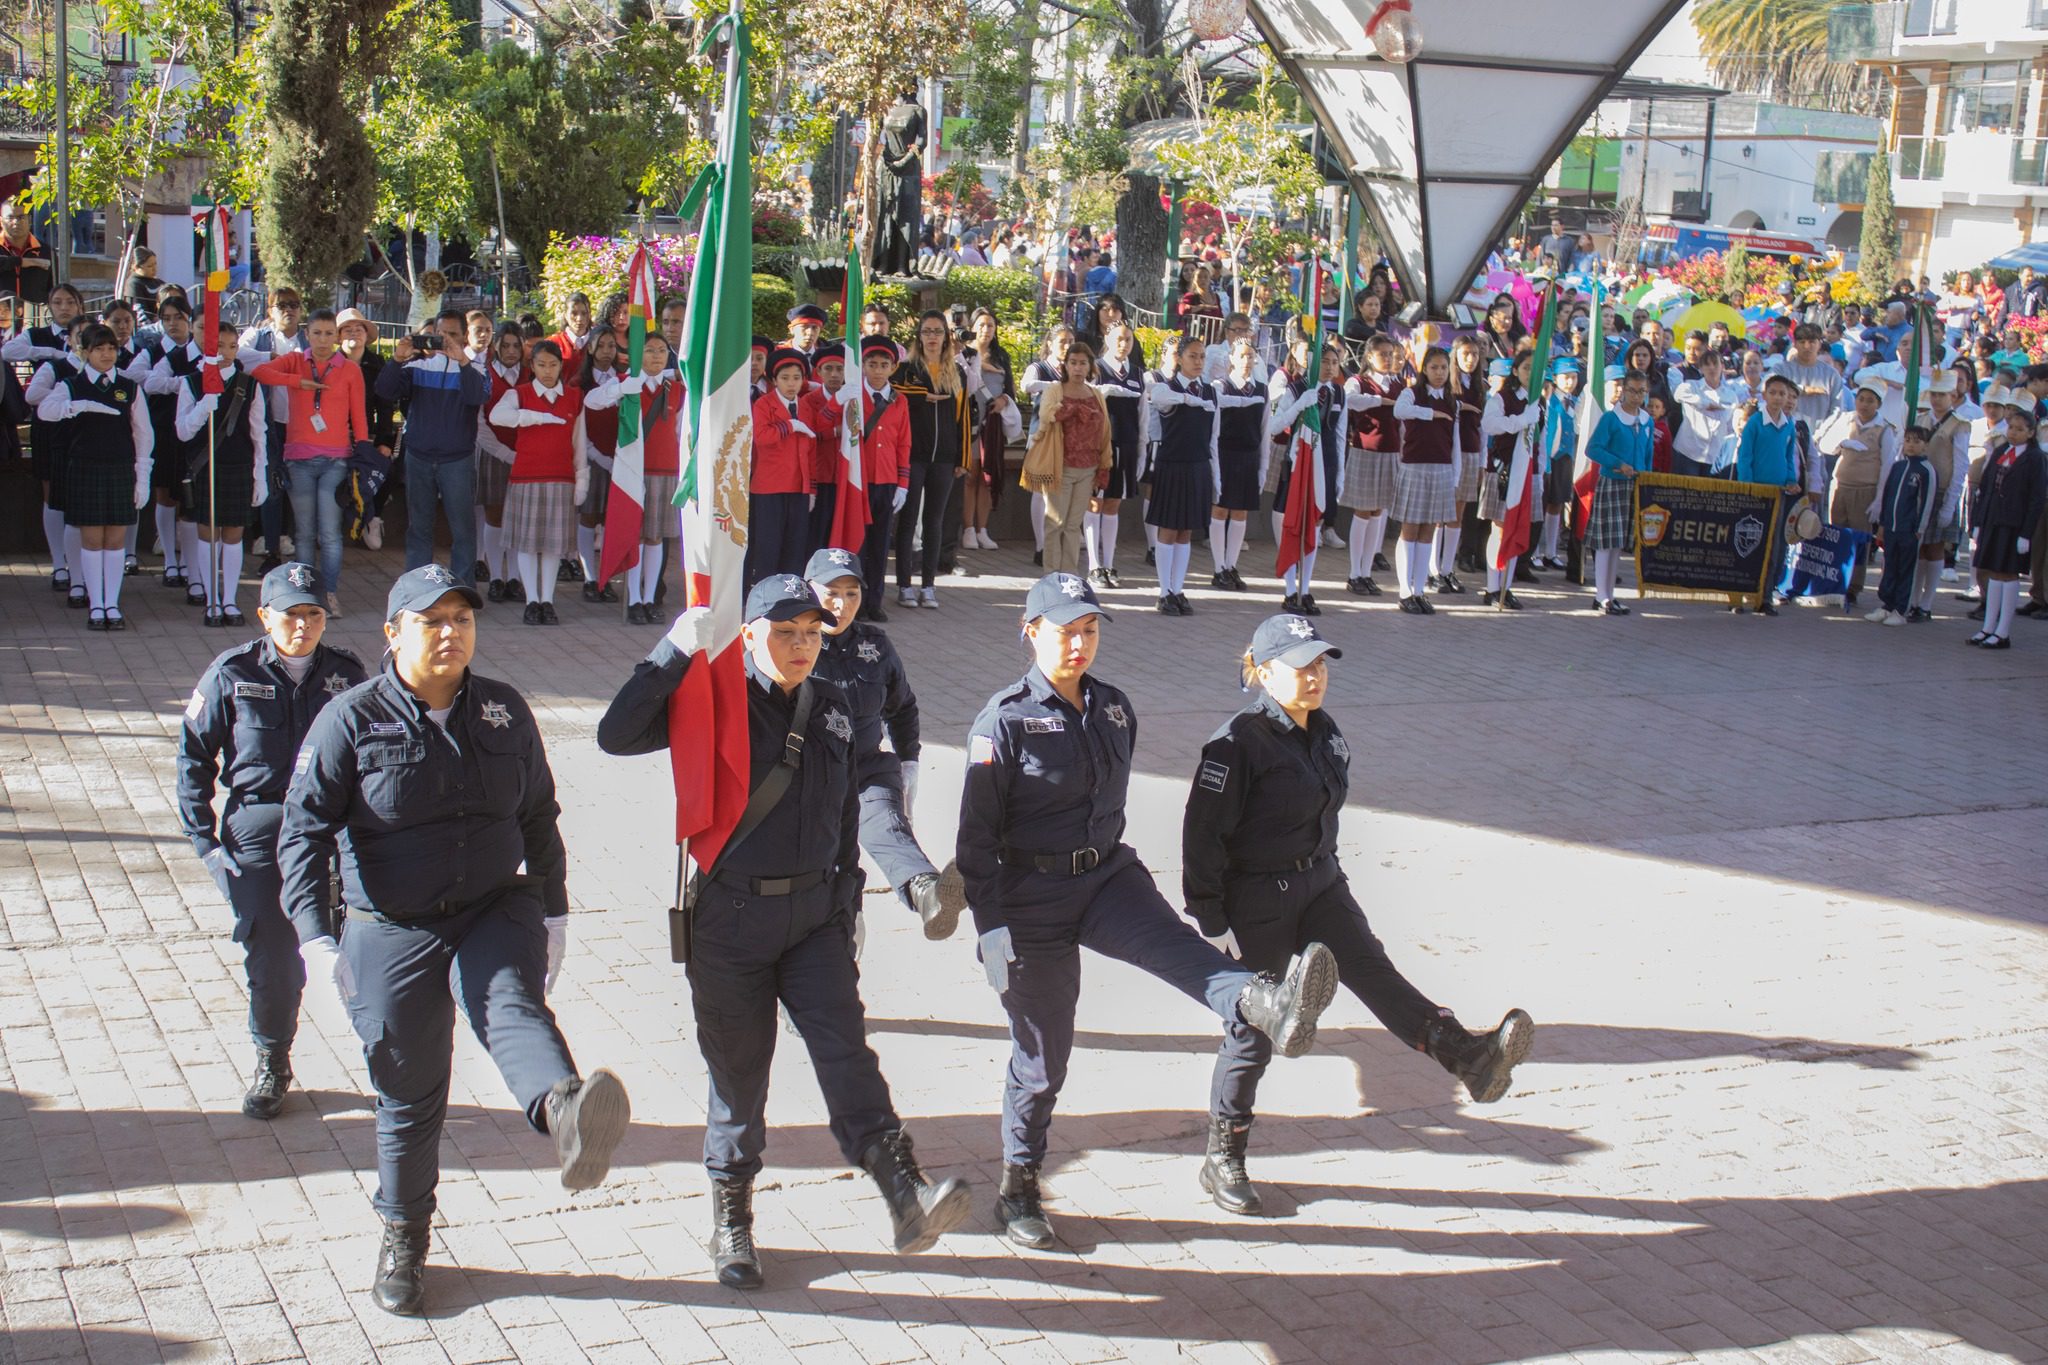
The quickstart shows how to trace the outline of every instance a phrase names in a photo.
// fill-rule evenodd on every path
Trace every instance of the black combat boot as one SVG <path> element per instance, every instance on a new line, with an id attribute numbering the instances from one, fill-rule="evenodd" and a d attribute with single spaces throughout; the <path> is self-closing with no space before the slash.
<path id="1" fill-rule="evenodd" d="M 764 1282 L 752 1235 L 751 1180 L 714 1178 L 710 1181 L 714 1219 L 712 1234 L 708 1245 L 718 1282 L 728 1288 L 746 1290 L 760 1288 Z"/>
<path id="2" fill-rule="evenodd" d="M 1218 1206 L 1232 1213 L 1255 1216 L 1263 1212 L 1262 1201 L 1247 1172 L 1246 1161 L 1250 1122 L 1240 1125 L 1231 1119 L 1211 1117 L 1206 1157 L 1199 1176 L 1202 1189 L 1211 1195 Z"/>
<path id="3" fill-rule="evenodd" d="M 942 1235 L 960 1225 L 970 1212 L 966 1184 L 954 1177 L 935 1184 L 927 1180 L 915 1161 L 911 1139 L 900 1129 L 883 1135 L 862 1153 L 859 1164 L 873 1177 L 890 1211 L 896 1251 L 908 1253 L 926 1250 Z"/>
<path id="4" fill-rule="evenodd" d="M 1474 1035 L 1451 1016 L 1444 1016 L 1431 1024 L 1423 1050 L 1463 1083 L 1474 1103 L 1489 1103 L 1499 1100 L 1510 1088 L 1513 1067 L 1525 1059 L 1533 1044 L 1534 1021 L 1521 1009 L 1511 1009 L 1492 1032 Z"/>
<path id="5" fill-rule="evenodd" d="M 292 1076 L 288 1049 L 260 1049 L 254 1074 L 241 1106 L 244 1115 L 255 1119 L 270 1120 L 280 1113 Z"/>
<path id="6" fill-rule="evenodd" d="M 418 1315 L 422 1309 L 424 1294 L 423 1274 L 429 1239 L 429 1220 L 399 1221 L 386 1219 L 371 1296 L 375 1304 L 385 1312 L 397 1315 Z"/>
<path id="7" fill-rule="evenodd" d="M 1312 1047 L 1319 1015 L 1333 999 L 1338 980 L 1337 965 L 1331 952 L 1321 943 L 1312 943 L 1305 948 L 1285 979 L 1265 972 L 1243 990 L 1237 1006 L 1242 1022 L 1264 1034 L 1282 1056 L 1299 1057 Z"/>
<path id="8" fill-rule="evenodd" d="M 1034 1249 L 1049 1249 L 1057 1243 L 1041 1204 L 1039 1183 L 1040 1168 L 1037 1164 L 1013 1165 L 1005 1163 L 996 1211 L 1008 1239 L 1018 1245 Z"/>
<path id="9" fill-rule="evenodd" d="M 547 1126 L 556 1143 L 563 1188 L 573 1191 L 594 1188 L 607 1176 L 612 1155 L 625 1132 L 630 1118 L 630 1101 L 618 1076 L 606 1069 L 598 1069 L 587 1079 L 571 1077 L 556 1084 L 546 1103 Z"/>

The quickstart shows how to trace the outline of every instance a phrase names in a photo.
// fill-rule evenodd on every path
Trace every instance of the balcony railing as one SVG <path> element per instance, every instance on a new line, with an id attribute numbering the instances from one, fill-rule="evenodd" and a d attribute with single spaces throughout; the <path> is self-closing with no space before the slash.
<path id="1" fill-rule="evenodd" d="M 1898 176 L 1902 180 L 1939 180 L 1944 176 L 1946 165 L 1946 138 L 1908 137 L 1900 139 Z"/>
<path id="2" fill-rule="evenodd" d="M 1873 152 L 1822 151 L 1816 160 L 1813 194 L 1816 202 L 1859 204 L 1864 202 L 1867 192 L 1869 173 Z"/>
<path id="3" fill-rule="evenodd" d="M 2029 0 L 2027 26 L 2031 29 L 2048 29 L 2048 0 Z"/>
<path id="4" fill-rule="evenodd" d="M 1957 33 L 1957 13 L 1959 0 L 1907 0 L 1902 32 L 1907 37 L 1949 36 Z"/>
<path id="5" fill-rule="evenodd" d="M 1901 0 L 1885 3 L 1840 4 L 1827 12 L 1827 43 L 1829 60 L 1838 63 L 1881 60 L 1891 57 L 1902 24 L 1904 5 Z M 2033 0 L 2038 4 L 2048 5 L 2048 0 Z"/>
<path id="6" fill-rule="evenodd" d="M 2011 170 L 2013 184 L 2038 187 L 2048 186 L 2048 139 L 2017 137 L 2013 139 Z"/>

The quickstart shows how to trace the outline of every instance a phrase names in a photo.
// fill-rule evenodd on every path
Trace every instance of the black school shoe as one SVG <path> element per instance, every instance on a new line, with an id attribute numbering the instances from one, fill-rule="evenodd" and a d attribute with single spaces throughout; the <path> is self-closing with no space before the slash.
<path id="1" fill-rule="evenodd" d="M 506 600 L 506 583 L 500 579 L 490 579 L 485 592 L 486 600 L 491 603 L 501 603 Z"/>
<path id="2" fill-rule="evenodd" d="M 522 582 L 515 578 L 504 580 L 504 600 L 516 603 L 525 603 L 527 599 L 526 591 Z"/>
<path id="3" fill-rule="evenodd" d="M 1375 552 L 1372 559 L 1372 568 L 1378 572 L 1391 572 L 1391 565 L 1382 552 Z"/>
<path id="4" fill-rule="evenodd" d="M 522 616 L 522 623 L 528 625 L 538 625 L 543 623 L 542 604 L 535 602 L 526 603 Z"/>
<path id="5" fill-rule="evenodd" d="M 1299 600 L 1297 609 L 1300 614 L 1306 616 L 1318 616 L 1323 614 L 1321 609 L 1316 603 L 1312 594 L 1302 594 Z"/>

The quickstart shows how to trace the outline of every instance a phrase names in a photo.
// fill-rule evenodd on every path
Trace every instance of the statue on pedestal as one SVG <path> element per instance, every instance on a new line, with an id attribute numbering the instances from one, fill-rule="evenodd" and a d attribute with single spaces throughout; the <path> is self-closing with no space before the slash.
<path id="1" fill-rule="evenodd" d="M 885 116 L 881 129 L 880 180 L 877 202 L 878 219 L 870 256 L 871 271 L 877 275 L 907 275 L 914 265 L 921 224 L 923 153 L 928 140 L 927 118 L 913 91 L 904 90 Z"/>

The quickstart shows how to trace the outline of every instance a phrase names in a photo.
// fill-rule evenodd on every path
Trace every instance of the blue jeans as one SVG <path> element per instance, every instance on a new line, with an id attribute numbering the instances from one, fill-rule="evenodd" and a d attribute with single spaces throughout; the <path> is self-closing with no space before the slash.
<path id="1" fill-rule="evenodd" d="M 475 461 L 467 456 L 443 460 L 408 452 L 403 457 L 407 504 L 406 551 L 405 564 L 407 571 L 434 563 L 436 509 L 445 505 L 451 536 L 451 571 L 465 583 L 471 583 L 477 555 L 475 521 Z"/>
<path id="2" fill-rule="evenodd" d="M 286 474 L 294 519 L 297 555 L 304 561 L 316 564 L 322 594 L 337 592 L 342 560 L 342 511 L 336 494 L 346 475 L 348 460 L 338 457 L 321 457 L 286 461 Z M 318 561 L 309 559 L 307 540 L 317 527 Z"/>

